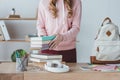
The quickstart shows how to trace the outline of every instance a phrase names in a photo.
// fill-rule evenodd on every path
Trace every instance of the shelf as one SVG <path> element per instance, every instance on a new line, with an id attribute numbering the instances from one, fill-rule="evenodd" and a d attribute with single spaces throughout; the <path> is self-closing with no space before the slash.
<path id="1" fill-rule="evenodd" d="M 29 42 L 31 41 L 21 40 L 3 40 L 5 41 L 0 41 L 1 42 Z"/>
<path id="2" fill-rule="evenodd" d="M 0 20 L 37 20 L 37 18 L 0 18 Z"/>

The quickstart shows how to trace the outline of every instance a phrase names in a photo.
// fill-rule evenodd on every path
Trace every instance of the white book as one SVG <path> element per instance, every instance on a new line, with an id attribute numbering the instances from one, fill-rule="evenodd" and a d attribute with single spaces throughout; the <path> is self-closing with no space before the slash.
<path id="1" fill-rule="evenodd" d="M 5 21 L 0 21 L 0 26 L 2 30 L 5 40 L 10 40 L 10 37 L 6 26 L 4 22 Z"/>
<path id="2" fill-rule="evenodd" d="M 30 44 L 31 47 L 36 47 L 37 49 L 37 47 L 41 48 L 43 46 L 40 44 Z"/>
<path id="3" fill-rule="evenodd" d="M 31 44 L 49 44 L 50 41 L 31 41 Z"/>
<path id="4" fill-rule="evenodd" d="M 54 36 L 43 36 L 41 37 L 31 37 L 30 40 L 32 41 L 36 41 L 38 40 L 41 41 L 39 40 L 44 41 L 49 41 L 54 39 L 56 37 Z"/>
<path id="5" fill-rule="evenodd" d="M 35 62 L 42 62 L 55 61 L 62 61 L 62 59 L 41 59 L 30 57 L 29 60 Z"/>
<path id="6" fill-rule="evenodd" d="M 44 50 L 49 49 L 49 45 L 47 44 L 42 44 L 44 45 L 40 44 L 42 45 L 38 44 L 31 44 L 30 47 L 33 48 L 41 48 L 41 50 Z"/>
<path id="7" fill-rule="evenodd" d="M 40 52 L 40 50 L 32 50 L 32 52 L 31 50 L 32 54 L 39 54 Z"/>
<path id="8" fill-rule="evenodd" d="M 58 55 L 52 54 L 54 55 L 50 54 L 31 54 L 31 57 L 43 59 L 62 59 L 62 55 Z"/>

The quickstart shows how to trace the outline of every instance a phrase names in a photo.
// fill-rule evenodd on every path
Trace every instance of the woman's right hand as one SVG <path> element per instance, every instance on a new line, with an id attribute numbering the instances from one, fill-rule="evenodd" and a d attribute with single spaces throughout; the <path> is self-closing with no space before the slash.
<path id="1" fill-rule="evenodd" d="M 63 36 L 59 34 L 56 34 L 58 35 L 54 35 L 56 36 L 55 39 L 52 40 L 49 44 L 50 47 L 48 48 L 51 50 L 55 48 L 55 46 L 56 48 L 58 44 L 62 41 L 63 41 Z"/>

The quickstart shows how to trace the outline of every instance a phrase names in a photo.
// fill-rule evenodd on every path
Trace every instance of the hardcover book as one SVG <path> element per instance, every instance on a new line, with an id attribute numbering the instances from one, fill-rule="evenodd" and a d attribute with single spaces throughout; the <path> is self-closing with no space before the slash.
<path id="1" fill-rule="evenodd" d="M 4 36 L 1 28 L 0 26 L 0 39 L 1 41 L 4 40 Z"/>
<path id="2" fill-rule="evenodd" d="M 51 42 L 49 41 L 43 41 L 39 40 L 37 41 L 31 41 L 31 44 L 49 44 Z"/>
<path id="3" fill-rule="evenodd" d="M 2 30 L 5 40 L 10 40 L 10 37 L 6 26 L 4 22 L 5 21 L 0 21 L 0 26 Z"/>
<path id="4" fill-rule="evenodd" d="M 29 61 L 37 62 L 41 62 L 54 61 L 62 61 L 62 59 L 41 59 L 32 57 L 28 58 L 31 60 Z"/>
<path id="5" fill-rule="evenodd" d="M 31 54 L 30 56 L 35 58 L 46 59 L 62 59 L 62 55 L 49 54 Z"/>
<path id="6" fill-rule="evenodd" d="M 45 41 L 49 41 L 54 39 L 56 37 L 54 36 L 43 36 L 41 37 L 33 37 L 32 36 L 31 41 L 39 41 L 37 40 Z"/>

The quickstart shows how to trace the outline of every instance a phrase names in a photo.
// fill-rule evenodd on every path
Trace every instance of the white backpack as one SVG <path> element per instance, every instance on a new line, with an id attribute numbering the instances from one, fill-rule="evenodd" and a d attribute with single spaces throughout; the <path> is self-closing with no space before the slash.
<path id="1" fill-rule="evenodd" d="M 96 60 L 103 61 L 116 61 L 120 60 L 120 42 L 119 29 L 117 25 L 116 27 L 116 25 L 112 23 L 111 19 L 107 17 L 108 18 L 105 18 L 101 26 L 99 31 L 98 32 L 97 36 L 95 40 L 94 52 L 96 57 Z M 108 21 L 108 23 L 104 23 L 107 21 Z"/>

